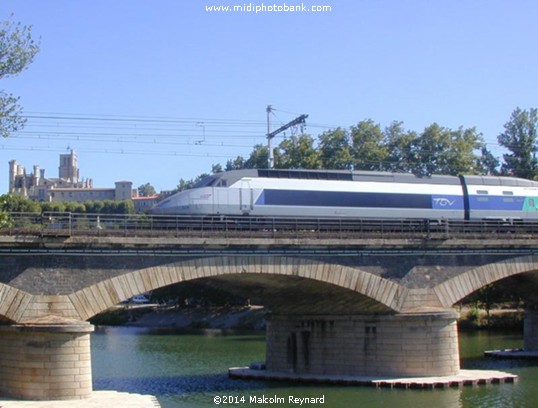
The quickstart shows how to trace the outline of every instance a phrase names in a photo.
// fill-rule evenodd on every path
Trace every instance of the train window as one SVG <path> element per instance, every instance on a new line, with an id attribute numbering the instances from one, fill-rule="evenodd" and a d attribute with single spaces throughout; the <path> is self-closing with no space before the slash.
<path id="1" fill-rule="evenodd" d="M 214 176 L 210 176 L 203 178 L 195 184 L 194 185 L 192 188 L 196 188 L 207 187 L 211 186 L 218 178 Z"/>
<path id="2" fill-rule="evenodd" d="M 314 171 L 310 170 L 306 171 L 294 170 L 285 170 L 262 169 L 258 170 L 259 177 L 276 178 L 301 179 L 328 180 L 353 180 L 351 172 L 325 171 Z"/>
<path id="3" fill-rule="evenodd" d="M 510 197 L 506 197 L 502 199 L 504 200 L 502 201 L 507 202 L 514 202 L 514 198 Z"/>
<path id="4" fill-rule="evenodd" d="M 477 194 L 488 194 L 488 191 L 486 190 L 477 190 Z"/>
<path id="5" fill-rule="evenodd" d="M 477 197 L 477 201 L 482 202 L 487 202 L 489 201 L 489 197 Z"/>
<path id="6" fill-rule="evenodd" d="M 513 191 L 503 191 L 503 193 L 502 191 L 503 195 L 510 195 L 510 196 L 514 195 Z"/>

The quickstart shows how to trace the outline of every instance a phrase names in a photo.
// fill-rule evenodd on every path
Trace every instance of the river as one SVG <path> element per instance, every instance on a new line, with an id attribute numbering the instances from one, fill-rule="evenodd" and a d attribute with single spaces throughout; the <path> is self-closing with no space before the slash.
<path id="1" fill-rule="evenodd" d="M 296 407 L 300 405 L 289 403 L 289 396 L 301 398 L 323 398 L 324 403 L 317 406 L 344 408 L 350 407 L 445 408 L 506 408 L 535 407 L 538 400 L 538 361 L 500 360 L 483 358 L 483 351 L 500 348 L 514 348 L 522 346 L 522 333 L 506 334 L 480 332 L 460 333 L 460 352 L 463 369 L 490 369 L 506 371 L 519 375 L 520 379 L 515 383 L 472 386 L 460 388 L 425 390 L 380 389 L 352 386 L 328 386 L 237 380 L 229 379 L 226 372 L 229 367 L 245 366 L 254 361 L 263 361 L 265 354 L 265 340 L 263 334 L 225 335 L 218 334 L 204 335 L 161 333 L 140 328 L 118 327 L 98 328 L 92 336 L 92 357 L 94 390 L 114 390 L 155 395 L 163 408 L 183 408 L 216 407 L 214 397 L 222 397 L 220 406 L 267 406 Z M 257 397 L 259 404 L 250 403 L 252 397 Z M 262 404 L 263 400 L 280 402 Z M 233 404 L 225 404 L 226 400 L 233 400 Z"/>

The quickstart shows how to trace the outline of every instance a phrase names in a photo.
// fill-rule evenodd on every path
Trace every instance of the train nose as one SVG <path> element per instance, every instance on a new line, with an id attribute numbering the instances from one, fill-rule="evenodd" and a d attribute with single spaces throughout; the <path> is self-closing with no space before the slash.
<path id="1" fill-rule="evenodd" d="M 188 211 L 189 207 L 189 194 L 186 192 L 180 192 L 170 197 L 155 205 L 150 211 L 151 213 L 156 214 L 179 214 Z"/>
<path id="2" fill-rule="evenodd" d="M 189 209 L 190 199 L 190 195 L 187 193 L 181 194 L 180 192 L 176 198 L 176 200 L 174 204 L 174 206 L 181 211 L 184 211 Z"/>

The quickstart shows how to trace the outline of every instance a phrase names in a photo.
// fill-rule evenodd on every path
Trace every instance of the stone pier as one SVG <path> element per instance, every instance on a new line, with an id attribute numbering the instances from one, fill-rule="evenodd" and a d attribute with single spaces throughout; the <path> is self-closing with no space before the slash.
<path id="1" fill-rule="evenodd" d="M 267 340 L 266 365 L 268 371 L 305 374 L 399 377 L 426 376 L 446 376 L 457 375 L 460 370 L 458 339 L 456 320 L 459 314 L 451 310 L 433 313 L 406 313 L 390 315 L 271 315 L 267 325 Z"/>
<path id="2" fill-rule="evenodd" d="M 28 400 L 61 400 L 90 398 L 92 391 L 90 335 L 94 327 L 86 322 L 52 316 L 47 316 L 35 320 L 9 326 L 0 326 L 0 396 Z"/>
<path id="3" fill-rule="evenodd" d="M 529 309 L 529 308 L 525 310 L 524 323 L 524 350 L 527 352 L 538 352 L 538 309 Z"/>

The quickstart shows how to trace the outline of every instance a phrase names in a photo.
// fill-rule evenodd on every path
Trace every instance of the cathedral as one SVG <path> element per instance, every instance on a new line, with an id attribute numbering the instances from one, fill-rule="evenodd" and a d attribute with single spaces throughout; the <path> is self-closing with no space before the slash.
<path id="1" fill-rule="evenodd" d="M 69 153 L 60 155 L 60 164 L 57 178 L 49 178 L 45 176 L 45 170 L 34 164 L 33 173 L 27 174 L 25 168 L 15 160 L 9 161 L 9 194 L 23 196 L 32 200 L 50 202 L 64 202 L 71 201 L 82 202 L 88 200 L 123 200 L 132 198 L 134 194 L 132 188 L 132 181 L 120 181 L 115 183 L 115 188 L 93 188 L 93 179 L 80 179 L 78 164 L 78 157 L 73 149 Z"/>

